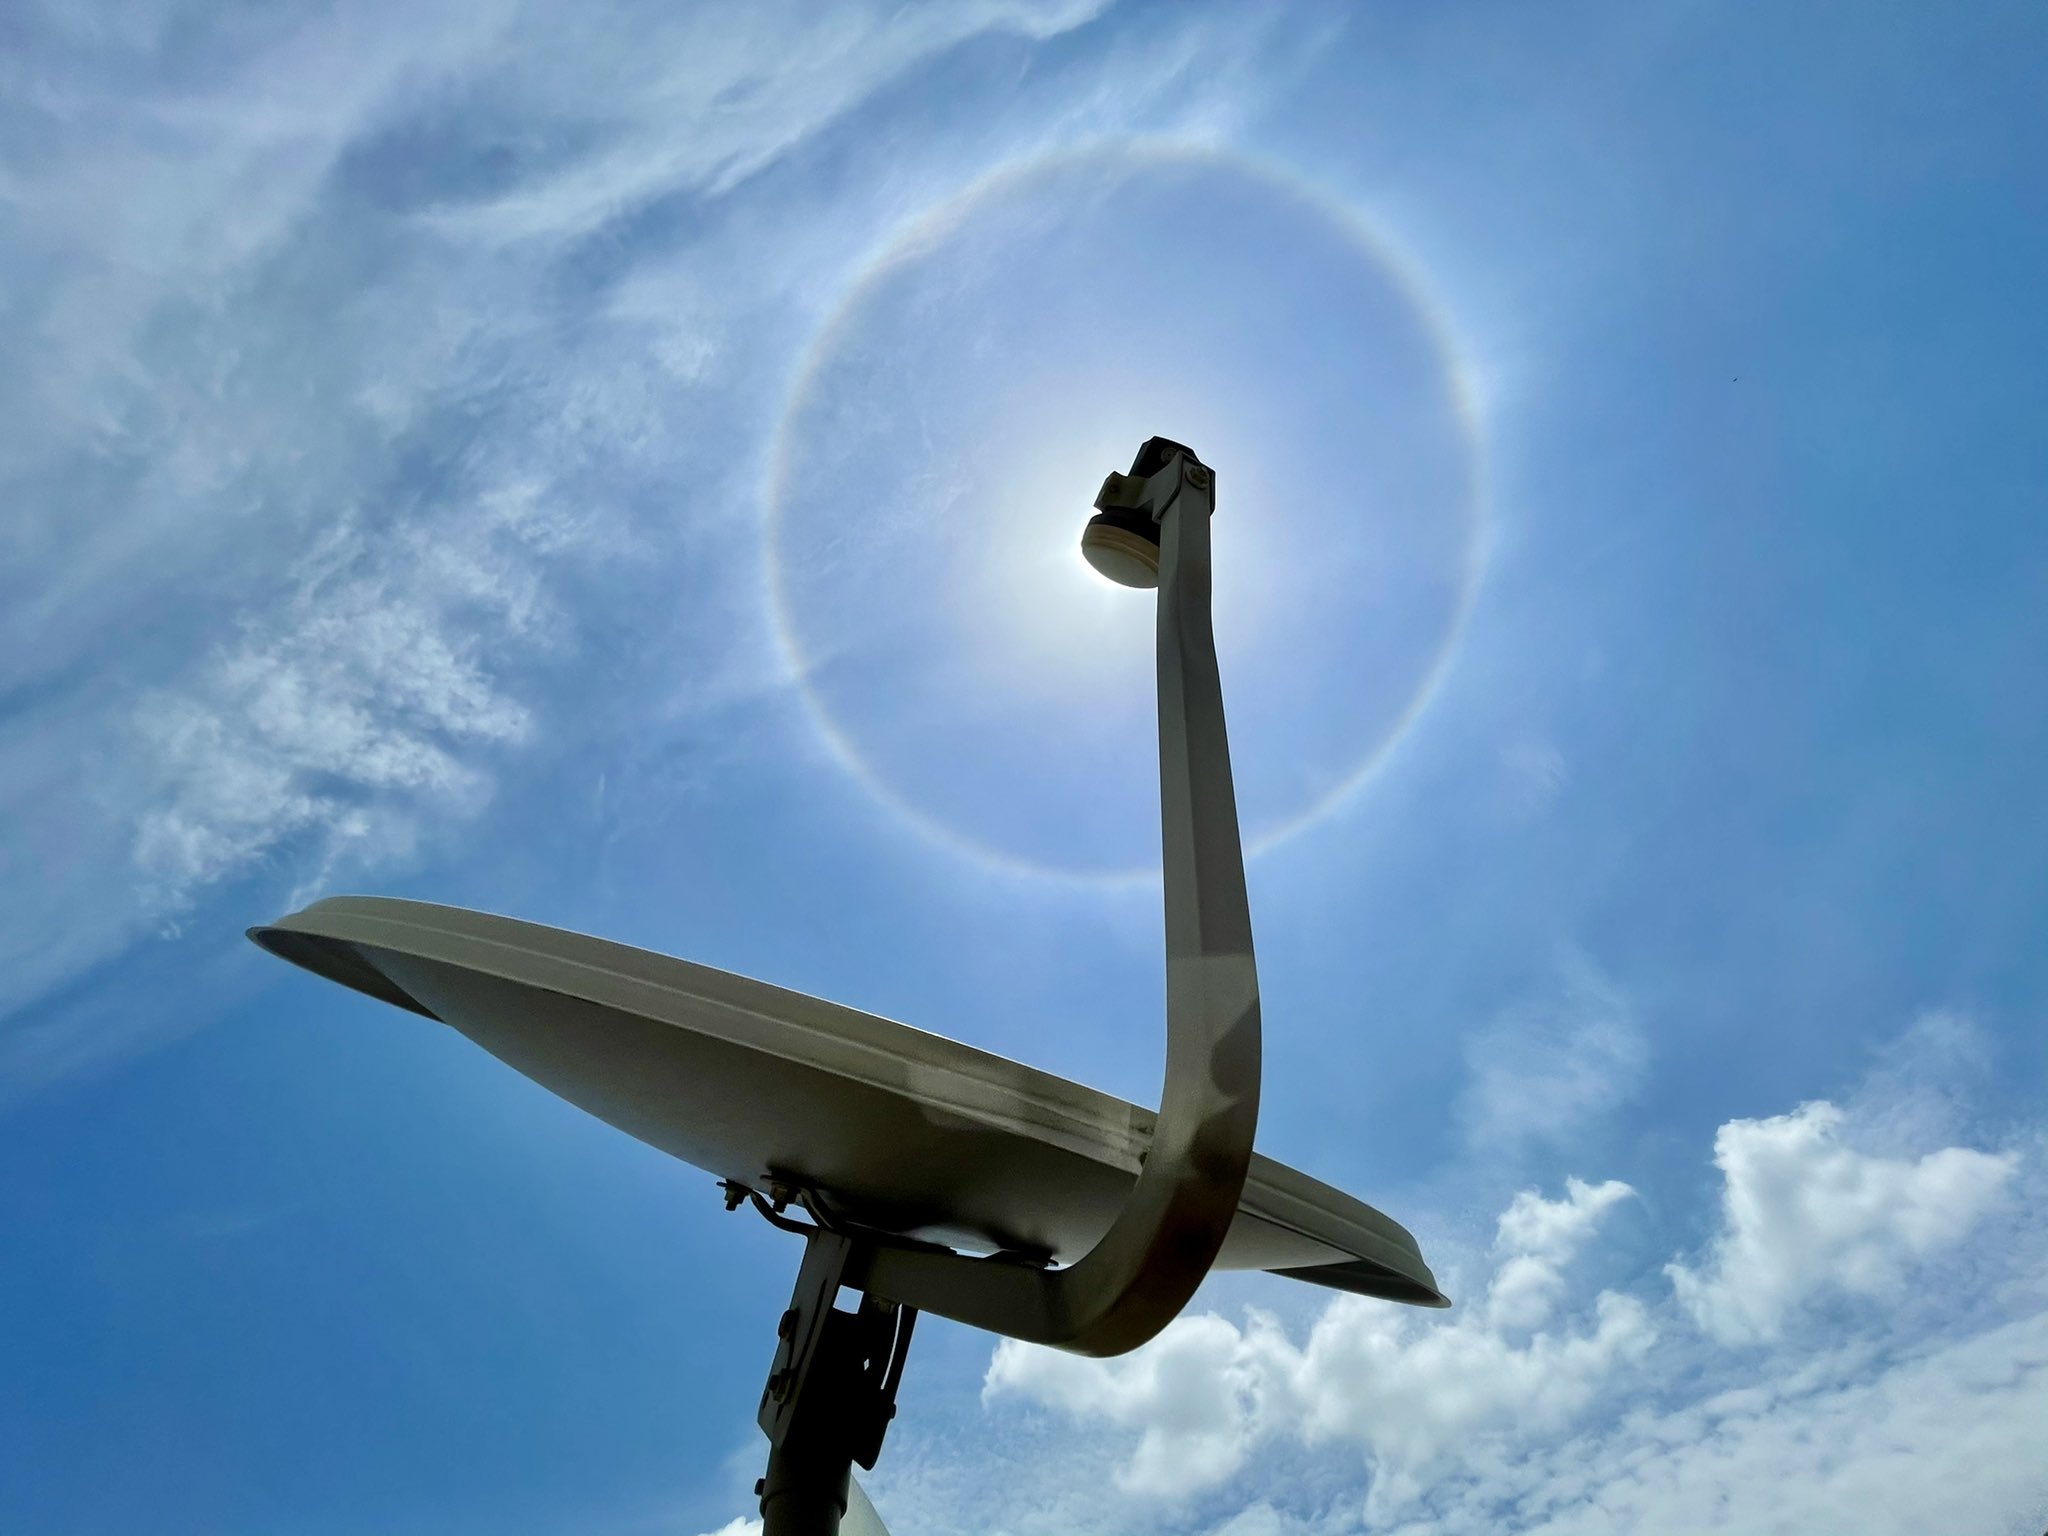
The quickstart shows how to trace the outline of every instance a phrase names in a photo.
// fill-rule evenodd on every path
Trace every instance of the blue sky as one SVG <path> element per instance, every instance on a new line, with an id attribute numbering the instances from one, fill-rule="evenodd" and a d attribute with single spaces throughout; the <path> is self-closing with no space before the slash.
<path id="1" fill-rule="evenodd" d="M 1427 1315 L 1253 1276 L 1218 1279 L 1153 1347 L 1107 1364 L 1017 1350 L 936 1321 L 922 1330 L 874 1499 L 898 1532 L 2038 1532 L 2048 1521 L 2048 819 L 2038 767 L 2048 748 L 2048 181 L 2041 7 L 973 4 L 912 7 L 15 6 L 0 29 L 0 1330 L 0 1525 L 35 1531 L 741 1533 L 763 1445 L 750 1421 L 796 1252 L 682 1166 L 557 1102 L 450 1033 L 278 967 L 239 931 L 332 890 L 454 901 L 596 932 L 829 996 L 1145 1100 L 1157 1087 L 1159 970 L 1144 605 L 1085 580 L 1073 544 L 1091 491 L 1150 432 L 1190 440 L 1219 470 L 1217 621 L 1245 812 L 1268 1033 L 1261 1149 L 1375 1202 L 1415 1229 L 1458 1307 Z"/>

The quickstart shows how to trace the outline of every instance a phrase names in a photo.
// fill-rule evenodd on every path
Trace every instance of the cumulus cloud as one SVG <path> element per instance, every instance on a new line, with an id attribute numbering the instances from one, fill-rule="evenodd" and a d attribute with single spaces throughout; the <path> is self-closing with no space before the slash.
<path id="1" fill-rule="evenodd" d="M 1232 1482 L 1266 1494 L 1212 1524 L 1262 1533 L 1359 1530 L 1453 1536 L 1510 1529 L 1570 1536 L 1677 1530 L 1748 1535 L 1843 1529 L 1911 1536 L 1930 1530 L 2021 1533 L 2037 1529 L 2048 1500 L 2048 1233 L 2033 1215 L 2001 1225 L 1997 1250 L 1965 1263 L 1964 1242 L 1998 1204 L 2039 1206 L 2022 1156 L 1926 1142 L 1938 1119 L 1893 1068 L 1960 1037 L 1954 1019 L 1918 1024 L 1843 1109 L 1815 1101 L 1773 1118 L 1729 1120 L 1715 1138 L 1720 1228 L 1703 1255 L 1670 1263 L 1671 1286 L 1591 1287 L 1587 1272 L 1623 1258 L 1613 1216 L 1634 1201 L 1629 1185 L 1568 1180 L 1560 1196 L 1522 1191 L 1498 1217 L 1483 1285 L 1460 1311 L 1437 1315 L 1344 1296 L 1330 1302 L 1300 1342 L 1268 1315 L 1186 1317 L 1131 1357 L 1091 1362 L 1005 1342 L 993 1353 L 982 1391 L 993 1410 L 1015 1401 L 1122 1434 L 1116 1477 L 1131 1510 L 1183 1508 L 1190 1495 L 1214 1512 Z M 1949 1306 L 1826 1338 L 1786 1324 L 1826 1293 L 1883 1298 L 1925 1262 L 1950 1265 Z M 1323 1446 L 1353 1447 L 1366 1464 L 1364 1485 L 1331 1503 L 1275 1498 L 1254 1471 Z"/>
<path id="2" fill-rule="evenodd" d="M 1866 1154 L 1845 1143 L 1843 1110 L 1818 1100 L 1779 1117 L 1729 1121 L 1716 1132 L 1714 1162 L 1724 1178 L 1720 1228 L 1700 1268 L 1677 1262 L 1666 1267 L 1679 1301 L 1708 1333 L 1731 1344 L 1774 1338 L 1798 1305 L 1829 1290 L 1876 1296 L 1898 1285 L 1910 1266 L 1955 1245 L 1976 1225 L 2014 1174 L 2018 1157 L 1951 1146 L 1913 1159 Z"/>
<path id="3" fill-rule="evenodd" d="M 1370 1510 L 1387 1512 L 1412 1499 L 1430 1476 L 1477 1447 L 1512 1445 L 1556 1434 L 1576 1420 L 1621 1371 L 1641 1360 L 1658 1338 L 1657 1325 L 1641 1300 L 1607 1289 L 1575 1308 L 1564 1307 L 1569 1267 L 1611 1211 L 1633 1192 L 1618 1180 L 1592 1185 L 1572 1179 L 1562 1201 L 1522 1192 L 1499 1219 L 1494 1248 L 1495 1266 L 1482 1303 L 1448 1322 L 1352 1297 L 1333 1302 L 1312 1330 L 1296 1376 L 1295 1407 L 1305 1439 L 1356 1442 L 1374 1469 Z"/>
<path id="4" fill-rule="evenodd" d="M 1931 1531 L 2032 1536 L 2048 1519 L 2048 1310 L 1956 1340 L 1936 1341 L 1873 1366 L 1868 1350 L 1845 1349 L 1759 1373 L 1750 1385 L 1700 1395 L 1678 1406 L 1632 1413 L 1611 1426 L 1535 1450 L 1433 1500 L 1428 1519 L 1400 1528 L 1405 1535 L 1465 1536 L 1500 1530 L 1500 1510 L 1516 1511 L 1515 1529 L 1536 1536 L 1630 1536 L 1643 1532 L 1693 1532 L 1705 1536 L 1788 1536 L 1817 1531 L 1854 1531 L 1866 1536 L 1923 1536 Z"/>
<path id="5" fill-rule="evenodd" d="M 1594 1233 L 1604 1213 L 1634 1192 L 1624 1182 L 1609 1180 L 1595 1187 L 1575 1178 L 1567 1181 L 1567 1197 L 1560 1201 L 1545 1200 L 1532 1191 L 1521 1192 L 1500 1219 L 1495 1247 L 1501 1259 L 1486 1292 L 1490 1321 L 1503 1330 L 1537 1328 L 1550 1318 L 1562 1294 L 1565 1264 Z"/>
<path id="6" fill-rule="evenodd" d="M 1265 1431 L 1272 1406 L 1283 1393 L 1298 1355 L 1271 1319 L 1253 1313 L 1242 1329 L 1219 1316 L 1208 1314 L 1177 1319 L 1152 1345 L 1119 1360 L 1098 1361 L 1005 1340 L 997 1346 L 984 1382 L 985 1401 L 1012 1394 L 1081 1418 L 1097 1418 L 1138 1432 L 1137 1442 L 1118 1480 L 1130 1492 L 1165 1495 L 1199 1490 L 1228 1479 L 1238 1470 L 1255 1439 Z"/>
<path id="7" fill-rule="evenodd" d="M 1567 1268 L 1610 1210 L 1631 1193 L 1625 1184 L 1571 1182 L 1562 1201 L 1525 1191 L 1500 1218 L 1495 1245 L 1496 1266 L 1484 1303 L 1446 1322 L 1380 1303 L 1342 1296 L 1326 1310 L 1302 1345 L 1294 1344 L 1274 1319 L 1253 1311 L 1242 1328 L 1214 1314 L 1183 1318 L 1145 1348 L 1119 1360 L 1094 1361 L 1006 1341 L 995 1350 L 983 1387 L 987 1402 L 1011 1396 L 1137 1432 L 1136 1444 L 1119 1474 L 1121 1487 L 1140 1495 L 1188 1494 L 1228 1481 L 1261 1439 L 1280 1432 L 1310 1443 L 1345 1441 L 1359 1446 L 1375 1470 L 1375 1500 L 1390 1507 L 1405 1499 L 1458 1447 L 1479 1440 L 1509 1440 L 1558 1431 L 1586 1408 L 1618 1370 L 1639 1359 L 1657 1337 L 1645 1307 L 1631 1298 L 1605 1290 L 1576 1316 L 1560 1312 Z"/>
<path id="8" fill-rule="evenodd" d="M 2048 1519 L 2048 1315 L 2037 1299 L 2031 1314 L 1950 1337 L 1930 1337 L 1894 1354 L 1855 1342 L 1819 1351 L 1702 1359 L 1682 1352 L 1683 1339 L 1667 1337 L 1648 1353 L 1637 1375 L 1633 1406 L 1620 1413 L 1585 1412 L 1558 1427 L 1465 1441 L 1422 1476 L 1349 1495 L 1327 1477 L 1311 1478 L 1307 1500 L 1297 1475 L 1260 1484 L 1252 1457 L 1237 1470 L 1257 1498 L 1194 1527 L 1232 1536 L 1324 1536 L 1365 1530 L 1395 1536 L 1490 1536 L 1507 1529 L 1533 1536 L 1634 1536 L 1647 1532 L 1684 1532 L 1699 1536 L 1801 1536 L 1814 1531 L 1855 1531 L 1864 1536 L 1924 1536 L 1930 1532 L 2033 1536 Z M 1143 1510 L 1098 1510 L 1094 1525 L 1070 1506 L 1068 1529 L 1117 1531 L 1160 1524 Z"/>

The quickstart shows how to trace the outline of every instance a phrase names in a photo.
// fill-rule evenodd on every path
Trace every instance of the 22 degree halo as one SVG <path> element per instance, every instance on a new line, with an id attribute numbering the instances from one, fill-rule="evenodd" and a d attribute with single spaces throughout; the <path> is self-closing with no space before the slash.
<path id="1" fill-rule="evenodd" d="M 1063 876 L 1137 878 L 1155 874 L 1151 605 L 1089 571 L 1078 545 L 1093 488 L 1146 436 L 1170 430 L 1217 469 L 1216 628 L 1237 753 L 1238 794 L 1248 853 L 1275 845 L 1330 810 L 1364 781 L 1419 713 L 1449 661 L 1475 590 L 1483 549 L 1481 449 L 1469 392 L 1443 318 L 1401 258 L 1350 210 L 1268 166 L 1204 150 L 1126 145 L 1055 156 L 1001 172 L 914 222 L 863 270 L 812 342 L 780 422 L 764 521 L 769 607 L 790 671 L 829 750 L 876 799 L 946 845 L 998 866 Z"/>

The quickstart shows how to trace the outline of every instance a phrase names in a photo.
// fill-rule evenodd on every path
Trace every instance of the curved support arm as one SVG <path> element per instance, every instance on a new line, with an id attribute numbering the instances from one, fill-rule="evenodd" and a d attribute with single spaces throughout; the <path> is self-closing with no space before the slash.
<path id="1" fill-rule="evenodd" d="M 883 1246 L 869 1250 L 865 1273 L 848 1281 L 883 1297 L 1020 1339 L 1098 1356 L 1119 1354 L 1146 1342 L 1178 1315 L 1212 1265 L 1236 1214 L 1253 1149 L 1262 1064 L 1259 1001 L 1246 887 L 1211 617 L 1210 517 L 1213 509 L 1213 474 L 1173 444 L 1165 464 L 1143 481 L 1114 475 L 1104 494 L 1156 518 L 1160 539 L 1157 655 L 1166 958 L 1167 1059 L 1161 1106 L 1151 1147 L 1130 1197 L 1111 1227 L 1083 1258 L 1058 1270 L 1037 1270 L 1006 1261 Z"/>

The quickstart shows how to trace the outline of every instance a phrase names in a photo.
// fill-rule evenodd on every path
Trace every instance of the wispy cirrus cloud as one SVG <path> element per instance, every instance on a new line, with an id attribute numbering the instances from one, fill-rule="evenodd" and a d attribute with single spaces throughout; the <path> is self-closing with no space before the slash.
<path id="1" fill-rule="evenodd" d="M 1464 1050 L 1470 1076 L 1456 1106 L 1468 1145 L 1477 1151 L 1515 1154 L 1537 1145 L 1562 1146 L 1583 1132 L 1590 1121 L 1615 1110 L 1642 1086 L 1649 1061 L 1648 1041 L 1626 991 L 1583 956 L 1568 953 L 1560 963 L 1555 993 L 1511 1009 L 1467 1039 Z"/>
<path id="2" fill-rule="evenodd" d="M 308 835 L 324 868 L 350 850 L 360 864 L 400 851 L 411 806 L 467 810 L 487 788 L 483 772 L 466 758 L 471 744 L 516 745 L 531 729 L 531 711 L 508 694 L 487 668 L 478 636 L 520 637 L 535 629 L 538 580 L 529 566 L 495 578 L 478 550 L 457 554 L 455 542 L 488 543 L 489 526 L 474 518 L 452 536 L 433 541 L 410 529 L 411 559 L 374 555 L 360 531 L 345 524 L 324 536 L 294 571 L 292 590 L 282 607 L 218 652 L 181 685 L 149 696 L 136 709 L 134 736 L 157 776 L 137 820 L 133 856 L 151 906 L 170 911 L 293 839 Z"/>
<path id="3" fill-rule="evenodd" d="M 579 12 L 534 19 L 550 36 L 535 37 L 493 77 L 493 87 L 517 102 L 524 135 L 562 147 L 517 184 L 440 202 L 425 217 L 451 235 L 492 244 L 573 239 L 652 199 L 686 191 L 716 197 L 767 166 L 864 99 L 881 82 L 977 34 L 1004 32 L 1027 38 L 1048 38 L 1082 24 L 1101 11 L 1107 0 L 977 0 L 973 4 L 941 6 L 844 6 L 824 13 L 783 4 L 756 8 L 743 28 L 725 13 L 696 10 L 592 18 Z M 573 125 L 575 132 L 544 136 L 535 123 Z"/>
<path id="4" fill-rule="evenodd" d="M 0 66 L 0 203 L 13 233 L 1 263 L 0 346 L 35 363 L 0 382 L 0 818 L 27 830 L 0 851 L 0 1013 L 21 1006 L 239 879 L 260 875 L 282 892 L 412 855 L 427 828 L 471 820 L 565 708 L 546 682 L 604 613 L 585 602 L 590 572 L 677 557 L 637 501 L 661 467 L 694 455 L 715 483 L 725 431 L 687 442 L 688 410 L 730 384 L 734 354 L 717 328 L 773 294 L 735 290 L 730 262 L 696 275 L 720 290 L 692 324 L 687 269 L 631 247 L 631 219 L 660 199 L 696 198 L 701 241 L 722 199 L 817 139 L 904 73 L 979 35 L 1042 39 L 1087 21 L 1089 0 L 838 8 L 822 27 L 783 14 L 553 13 L 507 2 L 433 18 L 394 4 L 317 18 L 219 14 L 173 1 L 96 17 L 74 10 L 32 13 Z M 600 274 L 575 265 L 600 230 L 615 242 Z M 828 238 L 810 250 L 830 267 L 848 254 Z"/>

